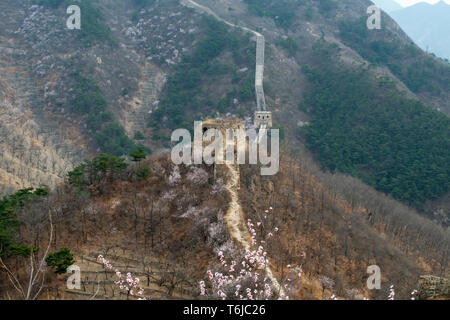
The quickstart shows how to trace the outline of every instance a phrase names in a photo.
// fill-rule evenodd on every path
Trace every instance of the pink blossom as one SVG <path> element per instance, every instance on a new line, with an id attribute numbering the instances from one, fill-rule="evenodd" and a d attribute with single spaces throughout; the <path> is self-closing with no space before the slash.
<path id="1" fill-rule="evenodd" d="M 200 289 L 201 293 L 200 293 L 203 297 L 205 294 L 205 290 L 206 292 L 205 287 L 205 283 L 204 281 L 200 281 Z"/>
<path id="2" fill-rule="evenodd" d="M 140 281 L 137 277 L 133 279 L 132 275 L 129 271 L 125 280 L 122 278 L 122 274 L 121 273 L 118 269 L 114 269 L 115 275 L 117 276 L 118 280 L 113 282 L 115 283 L 114 284 L 118 285 L 120 290 L 124 290 L 128 292 L 131 296 L 135 296 L 135 291 L 131 288 L 136 288 Z M 102 263 L 105 268 L 109 270 L 113 270 L 113 268 L 112 264 L 101 255 L 99 255 L 98 260 Z M 139 288 L 138 293 L 140 295 L 142 295 L 144 291 L 142 288 Z M 141 297 L 139 300 L 144 300 L 146 299 Z"/>

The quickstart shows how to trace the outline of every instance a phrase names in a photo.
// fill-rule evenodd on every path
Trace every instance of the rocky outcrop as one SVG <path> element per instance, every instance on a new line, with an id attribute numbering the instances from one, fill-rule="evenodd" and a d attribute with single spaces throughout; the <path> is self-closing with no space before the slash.
<path id="1" fill-rule="evenodd" d="M 420 276 L 418 294 L 419 300 L 450 300 L 450 280 L 448 279 L 430 275 Z"/>

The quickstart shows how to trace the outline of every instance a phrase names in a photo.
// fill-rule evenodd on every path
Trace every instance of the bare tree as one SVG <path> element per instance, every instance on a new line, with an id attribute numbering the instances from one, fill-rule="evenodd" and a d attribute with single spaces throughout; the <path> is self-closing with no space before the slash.
<path id="1" fill-rule="evenodd" d="M 39 258 L 35 253 L 33 248 L 30 248 L 29 262 L 27 274 L 28 281 L 24 283 L 21 280 L 18 272 L 15 273 L 8 268 L 0 255 L 0 267 L 5 270 L 9 280 L 15 289 L 24 300 L 34 300 L 38 298 L 44 288 L 45 276 L 45 261 L 48 255 L 51 245 L 53 237 L 53 224 L 50 210 L 48 213 L 50 228 L 50 233 L 47 247 L 43 255 Z"/>

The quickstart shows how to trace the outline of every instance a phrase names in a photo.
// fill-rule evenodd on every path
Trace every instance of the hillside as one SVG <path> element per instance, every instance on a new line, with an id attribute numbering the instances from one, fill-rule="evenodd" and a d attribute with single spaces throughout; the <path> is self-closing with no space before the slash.
<path id="1" fill-rule="evenodd" d="M 20 227 L 12 239 L 43 248 L 49 240 L 47 210 L 51 211 L 53 234 L 50 253 L 67 246 L 74 255 L 74 263 L 82 268 L 82 290 L 67 290 L 64 276 L 55 277 L 52 270 L 47 270 L 48 280 L 43 296 L 65 299 L 124 299 L 126 295 L 114 285 L 115 275 L 102 267 L 96 256 L 102 255 L 123 272 L 131 272 L 140 279 L 146 298 L 201 298 L 198 283 L 207 277 L 207 270 L 222 270 L 218 252 L 223 252 L 226 260 L 239 259 L 245 254 L 241 245 L 234 237 L 232 222 L 227 218 L 235 189 L 242 207 L 243 220 L 238 228 L 246 227 L 247 218 L 255 223 L 255 241 L 266 240 L 264 245 L 275 280 L 285 286 L 290 299 L 329 299 L 333 294 L 342 299 L 387 299 L 389 286 L 395 284 L 398 299 L 409 299 L 411 291 L 418 286 L 419 275 L 431 273 L 440 276 L 448 276 L 449 235 L 445 230 L 398 203 L 372 190 L 356 180 L 340 175 L 322 174 L 311 162 L 282 158 L 281 171 L 276 177 L 262 178 L 254 166 L 242 166 L 237 188 L 231 183 L 229 171 L 225 166 L 219 167 L 215 179 L 212 166 L 174 166 L 166 156 L 152 157 L 127 167 L 118 158 L 101 156 L 72 171 L 67 185 L 49 194 L 43 191 L 23 192 L 0 204 L 0 213 L 19 202 L 10 219 L 18 219 Z M 366 285 L 366 267 L 372 264 L 380 265 L 383 271 L 382 290 L 368 291 Z M 0 292 L 11 296 L 15 293 L 4 279 Z M 12 257 L 17 271 L 26 266 L 27 260 Z M 144 168 L 149 168 L 150 174 L 145 178 L 137 173 Z M 9 242 L 10 253 L 18 249 Z M 3 247 L 8 239 L 1 237 Z M 276 188 L 281 183 L 285 189 Z"/>
<path id="2" fill-rule="evenodd" d="M 207 269 L 225 273 L 219 252 L 236 261 L 248 258 L 244 250 L 253 240 L 261 241 L 276 228 L 281 231 L 265 248 L 269 260 L 265 267 L 272 298 L 279 298 L 282 286 L 302 268 L 302 276 L 287 286 L 291 299 L 329 299 L 333 294 L 342 299 L 386 299 L 391 284 L 395 284 L 400 298 L 408 299 L 422 274 L 448 277 L 450 206 L 450 64 L 420 49 L 385 12 L 382 30 L 368 30 L 366 9 L 372 1 L 296 0 L 196 0 L 193 8 L 184 0 L 79 0 L 82 16 L 82 30 L 66 29 L 66 8 L 72 2 L 63 0 L 3 0 L 0 4 L 0 196 L 5 197 L 0 204 L 0 241 L 8 247 L 9 263 L 15 264 L 20 277 L 25 277 L 27 258 L 37 246 L 41 256 L 52 232 L 51 253 L 67 246 L 85 272 L 82 293 L 64 290 L 63 277 L 47 269 L 46 296 L 64 299 L 129 298 L 114 287 L 114 270 L 105 270 L 97 258 L 102 255 L 116 266 L 141 278 L 147 298 L 199 298 L 198 282 L 207 278 Z M 214 118 L 240 119 L 251 127 L 255 111 L 256 33 L 265 38 L 264 92 L 267 108 L 273 114 L 273 127 L 280 129 L 282 157 L 280 172 L 272 177 L 260 177 L 258 166 L 221 167 L 217 172 L 206 166 L 176 167 L 169 159 L 172 130 L 182 127 L 192 131 L 193 121 Z M 383 290 L 369 291 L 365 286 L 367 265 L 379 264 L 383 271 Z M 0 293 L 5 299 L 12 289 L 4 280 Z M 246 219 L 259 223 L 256 237 Z M 262 219 L 271 206 L 272 217 Z M 142 161 L 141 153 L 154 154 Z M 54 219 L 48 224 L 48 212 Z"/>
<path id="3" fill-rule="evenodd" d="M 110 6 L 99 1 L 82 3 L 84 29 L 78 31 L 64 29 L 65 2 L 39 1 L 37 6 L 28 1 L 2 3 L 4 20 L 15 19 L 2 32 L 4 58 L 12 60 L 22 68 L 28 85 L 8 81 L 12 94 L 18 96 L 31 85 L 36 92 L 27 96 L 34 108 L 25 100 L 16 102 L 26 111 L 33 112 L 33 118 L 43 117 L 38 127 L 49 126 L 51 121 L 74 131 L 60 138 L 84 151 L 68 152 L 61 150 L 50 151 L 58 158 L 66 158 L 72 165 L 87 155 L 105 152 L 117 155 L 125 154 L 141 143 L 155 152 L 168 149 L 170 130 L 181 127 L 191 128 L 193 120 L 219 115 L 233 115 L 250 120 L 253 110 L 254 45 L 248 35 L 221 24 L 217 20 L 185 7 L 177 1 L 149 1 L 144 4 L 120 2 Z M 364 4 L 360 2 L 310 1 L 249 1 L 244 4 L 231 2 L 226 6 L 217 2 L 199 1 L 213 9 L 221 17 L 263 31 L 268 45 L 266 56 L 267 77 L 264 84 L 270 110 L 275 112 L 276 126 L 283 126 L 293 148 L 304 138 L 297 139 L 300 125 L 310 121 L 314 113 L 304 100 L 310 82 L 302 66 L 312 66 L 311 54 L 315 43 L 321 39 L 341 47 L 341 59 L 347 68 L 355 64 L 368 67 L 367 78 L 382 77 L 392 80 L 407 97 L 421 101 L 423 105 L 449 114 L 450 65 L 424 53 L 409 41 L 388 16 L 383 17 L 386 27 L 372 32 L 366 29 Z M 387 187 L 376 181 L 384 179 L 375 171 L 365 181 L 417 207 L 430 200 L 444 196 L 448 187 L 430 176 L 433 191 L 417 195 L 411 188 L 424 189 L 416 180 L 415 185 L 396 193 L 397 186 Z M 55 178 L 29 177 L 15 164 L 8 164 L 3 170 L 8 181 L 4 187 L 9 189 L 42 184 L 54 185 L 65 175 L 53 165 L 48 171 Z M 431 150 L 419 150 L 418 170 L 424 173 L 436 165 L 444 172 L 443 179 L 447 179 L 448 167 L 422 158 Z M 357 171 L 358 160 L 345 169 L 338 164 L 340 160 L 332 156 L 333 167 L 348 173 Z M 26 163 L 37 172 L 49 168 L 33 158 Z M 410 150 L 415 148 L 394 138 L 391 151 L 401 147 Z M 418 173 L 402 173 L 396 169 L 389 175 L 396 179 L 406 174 L 406 180 Z M 366 149 L 354 152 L 356 158 L 376 156 Z M 446 142 L 448 130 L 444 130 L 434 139 Z M 61 160 L 56 160 L 65 172 L 72 167 Z M 407 155 L 400 155 L 399 162 L 409 165 Z M 413 109 L 400 111 L 406 117 Z M 396 102 L 385 100 L 385 106 Z M 415 127 L 408 127 L 408 132 L 415 131 Z M 12 148 L 10 141 L 4 147 Z M 401 178 L 399 184 L 406 185 Z"/>

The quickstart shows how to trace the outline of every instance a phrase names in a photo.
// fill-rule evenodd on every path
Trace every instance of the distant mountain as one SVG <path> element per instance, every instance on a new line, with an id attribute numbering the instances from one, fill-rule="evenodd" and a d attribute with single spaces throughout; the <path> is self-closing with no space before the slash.
<path id="1" fill-rule="evenodd" d="M 450 59 L 450 10 L 450 6 L 441 0 L 438 4 L 432 5 L 425 3 L 420 3 L 397 11 L 391 12 L 391 16 L 412 39 L 423 49 L 433 53 L 442 58 Z"/>
<path id="2" fill-rule="evenodd" d="M 394 11 L 403 9 L 403 7 L 398 3 L 394 0 L 373 0 L 371 1 L 383 10 L 388 13 L 390 13 Z"/>

